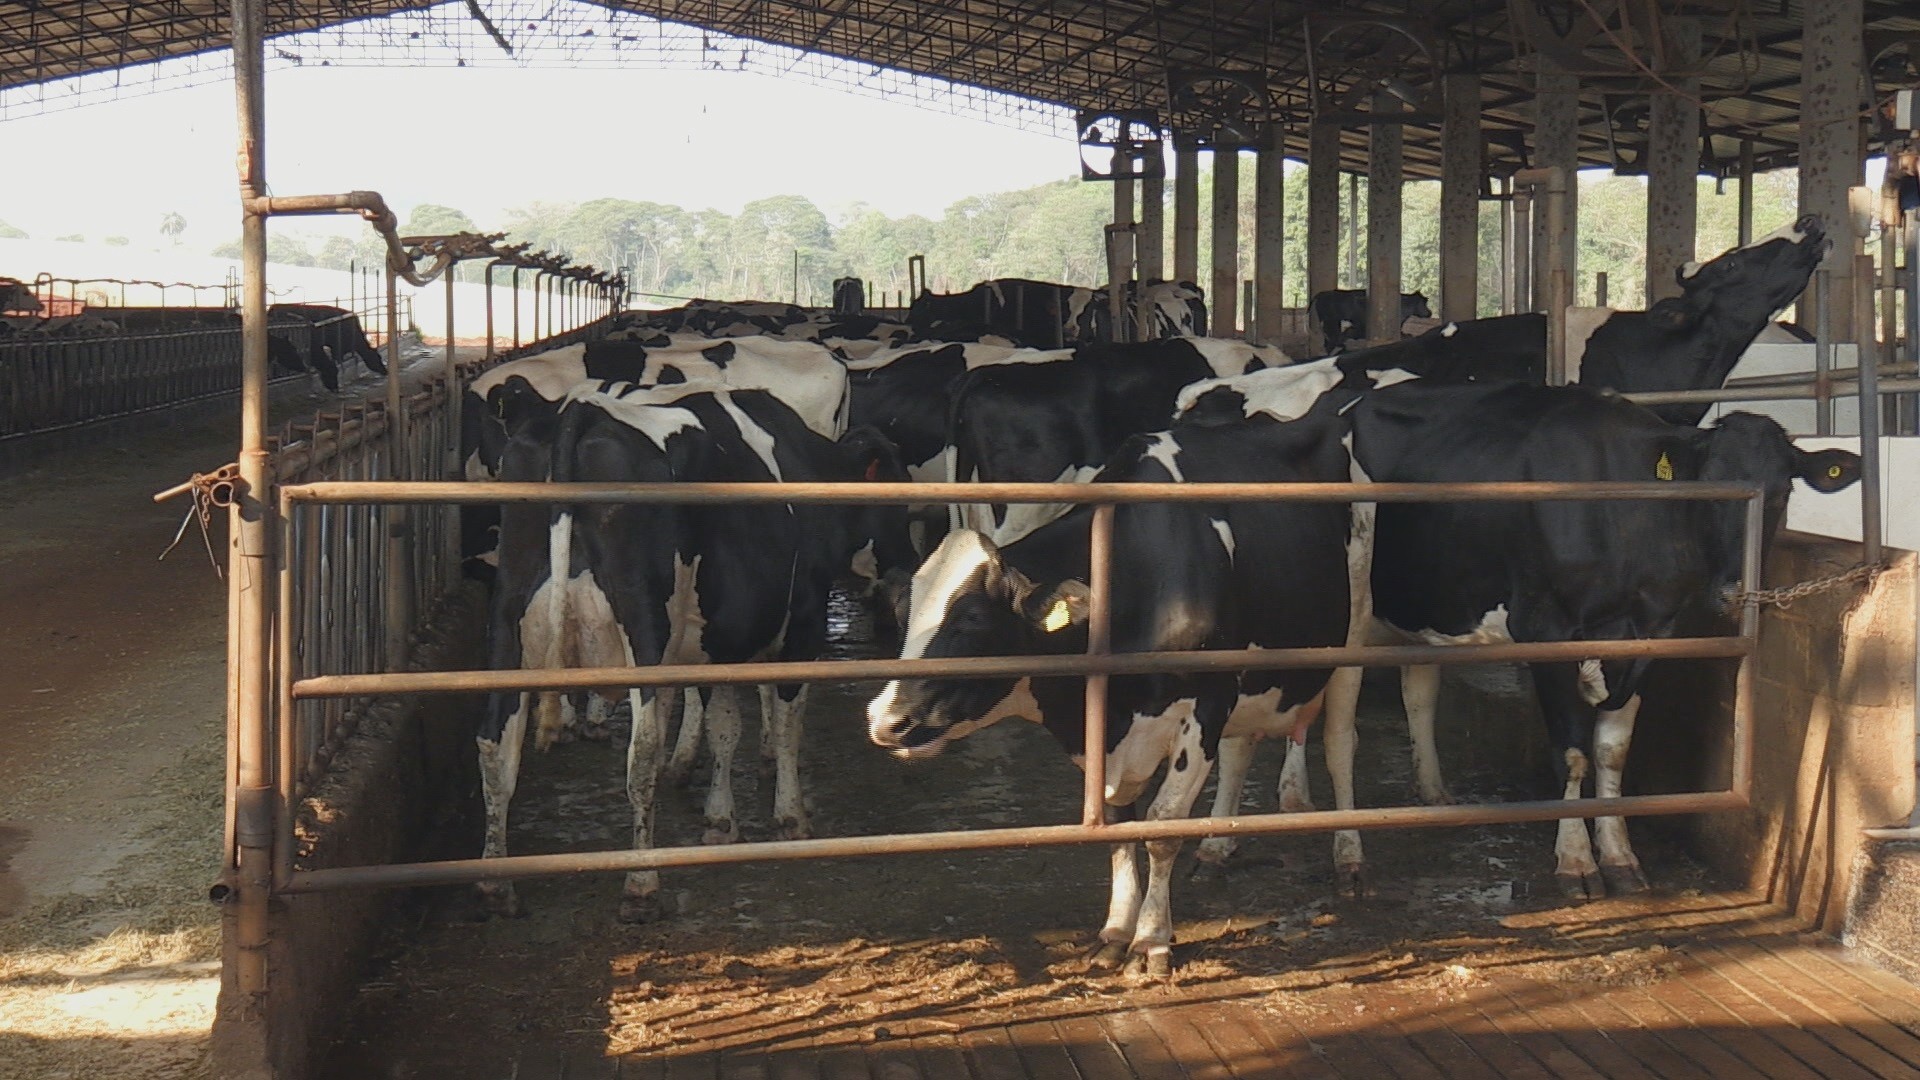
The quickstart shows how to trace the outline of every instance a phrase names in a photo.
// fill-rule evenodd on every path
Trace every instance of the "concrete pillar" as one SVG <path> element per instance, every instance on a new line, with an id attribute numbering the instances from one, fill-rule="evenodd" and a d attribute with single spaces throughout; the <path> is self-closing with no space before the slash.
<path id="1" fill-rule="evenodd" d="M 1478 236 L 1482 149 L 1480 79 L 1476 73 L 1456 73 L 1443 76 L 1444 101 L 1439 252 L 1440 300 L 1438 316 L 1450 321 L 1469 320 L 1477 316 Z"/>
<path id="2" fill-rule="evenodd" d="M 1738 225 L 1737 244 L 1744 247 L 1753 240 L 1753 210 L 1754 144 L 1752 138 L 1743 138 L 1740 143 L 1739 173 L 1737 190 L 1738 208 Z"/>
<path id="3" fill-rule="evenodd" d="M 1210 311 L 1209 318 L 1211 335 L 1217 337 L 1236 337 L 1239 283 L 1238 259 L 1239 251 L 1239 147 L 1217 145 L 1213 152 L 1212 193 L 1212 286 L 1209 291 Z"/>
<path id="4" fill-rule="evenodd" d="M 1534 165 L 1541 167 L 1561 167 L 1569 178 L 1565 223 L 1576 232 L 1558 247 L 1564 254 L 1561 268 L 1569 282 L 1577 281 L 1577 220 L 1578 78 L 1562 72 L 1542 55 L 1536 57 L 1541 69 L 1535 75 L 1536 90 L 1534 144 Z M 1545 293 L 1552 278 L 1552 267 L 1536 266 L 1530 276 L 1532 296 L 1520 298 L 1528 310 L 1545 310 Z M 1549 250 L 1547 230 L 1556 226 L 1550 215 L 1534 212 L 1532 226 L 1533 251 Z"/>
<path id="5" fill-rule="evenodd" d="M 1403 125 L 1386 119 L 1402 111 L 1400 99 L 1383 89 L 1374 93 L 1371 109 L 1374 120 L 1369 129 L 1368 215 L 1367 241 L 1368 255 L 1367 289 L 1368 295 L 1367 337 L 1374 341 L 1393 341 L 1399 339 L 1402 253 Z"/>
<path id="6" fill-rule="evenodd" d="M 1254 324 L 1261 342 L 1274 343 L 1280 333 L 1284 276 L 1284 128 L 1278 123 L 1269 123 L 1263 128 L 1256 169 L 1255 274 L 1256 288 Z"/>
<path id="7" fill-rule="evenodd" d="M 1113 182 L 1113 221 L 1115 225 L 1130 226 L 1135 223 L 1135 181 L 1131 179 L 1123 179 Z M 1122 161 L 1116 154 L 1115 169 L 1132 169 L 1131 158 Z"/>
<path id="8" fill-rule="evenodd" d="M 1340 128 L 1335 125 L 1314 121 L 1310 130 L 1308 169 L 1307 299 L 1337 287 L 1338 266 L 1339 206 L 1339 166 Z"/>
<path id="9" fill-rule="evenodd" d="M 1674 276 L 1678 267 L 1696 258 L 1697 211 L 1700 144 L 1699 79 L 1664 76 L 1678 93 L 1656 86 L 1650 104 L 1648 152 L 1648 188 L 1646 234 L 1646 306 L 1682 292 Z M 1696 65 L 1702 36 L 1698 19 L 1669 16 L 1663 19 L 1669 69 L 1689 69 Z"/>
<path id="10" fill-rule="evenodd" d="M 1165 182 L 1163 177 L 1156 176 L 1141 180 L 1140 204 L 1138 218 L 1137 246 L 1138 274 L 1143 281 L 1165 278 L 1164 220 Z"/>
<path id="11" fill-rule="evenodd" d="M 1174 200 L 1174 279 L 1197 284 L 1200 279 L 1198 269 L 1198 151 L 1190 137 L 1176 133 Z"/>
<path id="12" fill-rule="evenodd" d="M 1852 237 L 1848 208 L 1848 187 L 1863 183 L 1863 159 L 1860 151 L 1863 0 L 1824 0 L 1803 5 L 1799 212 L 1819 214 L 1835 244 L 1823 265 L 1830 271 L 1830 328 L 1835 341 L 1853 341 L 1854 256 L 1861 251 L 1860 241 Z M 1812 310 L 1803 310 L 1801 323 L 1810 326 L 1815 320 Z"/>

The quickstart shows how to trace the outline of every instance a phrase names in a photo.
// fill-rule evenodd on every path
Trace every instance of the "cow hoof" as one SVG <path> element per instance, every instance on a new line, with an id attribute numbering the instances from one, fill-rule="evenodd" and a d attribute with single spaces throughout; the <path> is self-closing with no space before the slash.
<path id="1" fill-rule="evenodd" d="M 1582 901 L 1603 899 L 1607 893 L 1602 875 L 1596 870 L 1587 872 L 1577 871 L 1556 871 L 1556 879 L 1565 897 L 1570 900 Z"/>
<path id="2" fill-rule="evenodd" d="M 1228 876 L 1228 868 L 1227 863 L 1204 859 L 1196 859 L 1187 874 L 1187 879 L 1197 884 L 1206 884 L 1224 882 Z"/>
<path id="3" fill-rule="evenodd" d="M 1278 808 L 1281 813 L 1310 813 L 1315 811 L 1316 807 L 1310 799 L 1303 796 L 1288 795 L 1281 798 Z"/>
<path id="4" fill-rule="evenodd" d="M 775 823 L 775 834 L 779 840 L 802 840 L 810 838 L 810 828 L 807 821 L 788 818 L 782 818 Z"/>
<path id="5" fill-rule="evenodd" d="M 674 787 L 684 789 L 691 785 L 692 777 L 692 763 L 670 762 L 661 772 L 662 779 L 665 783 Z"/>
<path id="6" fill-rule="evenodd" d="M 1621 895 L 1643 893 L 1650 890 L 1650 885 L 1641 868 L 1636 862 L 1617 865 L 1602 864 L 1600 868 L 1606 889 L 1610 894 Z"/>
<path id="7" fill-rule="evenodd" d="M 728 819 L 710 820 L 702 837 L 702 843 L 708 845 L 725 845 L 737 842 L 739 837 L 737 827 L 729 818 Z"/>
<path id="8" fill-rule="evenodd" d="M 1108 972 L 1119 969 L 1128 958 L 1127 945 L 1122 942 L 1102 942 L 1088 959 L 1089 970 Z"/>
<path id="9" fill-rule="evenodd" d="M 1335 891 L 1342 898 L 1352 900 L 1363 900 L 1373 895 L 1374 891 L 1367 878 L 1364 862 L 1336 865 L 1335 874 Z"/>
<path id="10" fill-rule="evenodd" d="M 1439 787 L 1429 790 L 1416 790 L 1416 799 L 1423 805 L 1436 806 L 1452 805 L 1456 802 L 1446 787 Z"/>
<path id="11" fill-rule="evenodd" d="M 661 921 L 670 914 L 660 894 L 656 893 L 643 896 L 623 896 L 617 914 L 617 920 L 623 924 L 636 925 Z"/>
<path id="12" fill-rule="evenodd" d="M 493 916 L 511 918 L 523 918 L 528 913 L 519 900 L 515 889 L 511 883 L 491 882 L 484 882 L 476 884 L 476 889 L 486 913 Z"/>

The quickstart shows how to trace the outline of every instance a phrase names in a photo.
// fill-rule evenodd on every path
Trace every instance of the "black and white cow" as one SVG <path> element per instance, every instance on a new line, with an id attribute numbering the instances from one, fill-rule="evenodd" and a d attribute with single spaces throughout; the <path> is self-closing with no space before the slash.
<path id="1" fill-rule="evenodd" d="M 920 293 L 909 305 L 908 320 L 917 341 L 974 340 L 984 334 L 999 335 L 1019 345 L 1041 348 L 1061 348 L 1074 337 L 1082 314 L 1093 301 L 1093 289 L 1027 279 L 1005 278 L 980 282 L 964 292 L 955 294 Z"/>
<path id="2" fill-rule="evenodd" d="M 1703 264 L 1689 264 L 1676 271 L 1683 295 L 1659 301 L 1645 312 L 1576 307 L 1568 314 L 1568 382 L 1626 393 L 1720 387 L 1745 351 L 1777 311 L 1796 298 L 1831 245 L 1818 215 L 1807 215 L 1794 224 Z M 1432 379 L 1509 379 L 1545 382 L 1547 322 L 1542 314 L 1525 314 L 1447 324 L 1413 339 L 1351 352 L 1358 368 L 1407 370 Z M 1653 411 L 1672 422 L 1697 424 L 1710 408 L 1709 404 L 1658 406 Z"/>
<path id="3" fill-rule="evenodd" d="M 1112 634 L 1114 651 L 1335 645 L 1346 639 L 1349 611 L 1346 562 L 1349 516 L 1345 506 L 1297 503 L 1120 505 L 1114 521 Z M 1075 653 L 1083 650 L 1090 511 L 1080 508 L 1001 548 L 973 530 L 955 530 L 915 575 L 903 658 Z M 1300 738 L 1319 710 L 1329 672 L 1321 670 L 1163 677 L 1112 677 L 1108 698 L 1105 795 L 1108 821 L 1126 820 L 1158 770 L 1166 772 L 1146 814 L 1156 820 L 1187 815 L 1223 740 L 1262 734 Z M 1098 478 L 1099 482 L 1344 481 L 1348 471 L 1336 416 L 1324 413 L 1295 424 L 1261 418 L 1134 437 Z M 867 708 L 871 741 L 908 760 L 934 756 L 952 742 L 1008 716 L 1042 722 L 1077 762 L 1084 763 L 1083 682 L 1077 678 L 902 680 L 889 683 Z M 1149 869 L 1142 893 L 1132 843 L 1114 847 L 1110 904 L 1095 965 L 1116 967 L 1124 957 L 1150 974 L 1167 973 L 1171 940 L 1170 877 L 1179 841 L 1149 842 Z"/>
<path id="4" fill-rule="evenodd" d="M 1326 349 L 1330 352 L 1341 351 L 1348 343 L 1365 338 L 1368 315 L 1368 295 L 1366 290 L 1333 289 L 1320 292 L 1312 297 L 1309 306 L 1314 319 L 1321 327 Z M 1401 293 L 1400 318 L 1402 322 L 1410 318 L 1432 319 L 1431 307 L 1423 292 Z"/>
<path id="5" fill-rule="evenodd" d="M 1367 595 L 1356 607 L 1355 644 L 1366 640 L 1472 643 L 1673 637 L 1688 617 L 1711 615 L 1724 589 L 1738 582 L 1744 508 L 1735 502 L 1510 502 L 1356 505 L 1356 533 L 1372 537 L 1365 554 Z M 1356 478 L 1382 482 L 1707 480 L 1756 483 L 1765 491 L 1768 538 L 1777 529 L 1794 479 L 1822 492 L 1842 489 L 1858 478 L 1858 458 L 1843 451 L 1800 452 L 1771 419 L 1737 412 L 1708 429 L 1674 425 L 1617 397 L 1577 386 L 1552 388 L 1505 381 L 1446 384 L 1410 378 L 1405 372 L 1351 371 L 1331 393 L 1310 384 L 1286 385 L 1287 370 L 1195 387 L 1182 405 L 1201 414 L 1274 412 L 1291 415 L 1334 398 L 1349 421 Z M 1567 797 L 1576 799 L 1590 770 L 1598 796 L 1617 796 L 1647 661 L 1530 665 Z M 1557 875 L 1571 897 L 1646 888 L 1621 818 L 1597 819 L 1598 863 L 1581 820 L 1561 822 Z M 1420 665 L 1403 669 L 1402 683 L 1422 800 L 1447 801 L 1432 734 L 1439 669 Z M 1337 781 L 1351 773 L 1355 679 L 1328 696 L 1328 768 Z M 1344 888 L 1361 889 L 1364 863 L 1357 834 L 1337 836 L 1335 866 Z"/>
<path id="6" fill-rule="evenodd" d="M 1278 348 L 1229 339 L 1181 338 L 1156 342 L 1083 344 L 1066 355 L 975 368 L 953 387 L 946 432 L 956 454 L 952 478 L 963 481 L 1071 481 L 1085 478 L 1107 460 L 1128 436 L 1165 427 L 1181 389 L 1197 381 L 1290 363 Z M 996 506 L 961 515 L 971 526 L 1005 539 L 1024 527 L 1034 511 Z"/>
<path id="7" fill-rule="evenodd" d="M 1128 281 L 1125 293 L 1125 309 L 1134 321 L 1135 338 L 1142 341 L 1182 337 L 1205 337 L 1207 327 L 1207 311 L 1204 291 L 1195 283 L 1154 280 L 1146 283 Z M 1112 325 L 1108 285 L 1094 289 L 1075 321 L 1068 338 L 1081 342 L 1110 342 L 1116 339 Z"/>
<path id="8" fill-rule="evenodd" d="M 342 368 L 352 359 L 358 359 L 369 371 L 384 376 L 388 370 L 380 351 L 372 346 L 355 314 L 338 306 L 310 304 L 274 304 L 269 309 L 270 319 L 298 319 L 312 326 L 313 351 L 317 354 L 323 350 L 334 366 Z"/>
<path id="9" fill-rule="evenodd" d="M 827 593 L 835 577 L 863 561 L 869 570 L 912 564 L 898 507 L 845 508 L 753 503 L 718 506 L 620 505 L 507 507 L 502 519 L 500 571 L 490 622 L 491 665 L 497 668 L 721 663 L 819 657 L 825 645 Z M 501 466 L 503 479 L 620 482 L 739 482 L 901 479 L 892 450 L 878 434 L 859 430 L 838 441 L 823 438 L 771 392 L 684 384 L 647 388 L 618 384 L 587 384 L 571 390 L 559 412 L 513 428 Z M 484 855 L 505 854 L 507 814 L 529 725 L 539 746 L 550 744 L 564 726 L 558 695 L 506 694 L 492 697 L 478 739 L 487 821 Z M 763 740 L 775 760 L 774 822 L 777 834 L 792 839 L 808 832 L 797 764 L 805 686 L 785 685 L 763 692 Z M 665 695 L 634 689 L 627 779 L 638 849 L 653 846 L 653 797 L 667 748 Z M 738 834 L 729 772 L 740 735 L 740 701 L 734 688 L 716 687 L 686 694 L 700 699 L 715 765 L 706 805 L 707 843 L 729 842 Z M 659 915 L 657 872 L 629 873 L 620 917 L 631 922 Z M 497 911 L 518 910 L 511 884 L 489 882 L 480 892 Z"/>

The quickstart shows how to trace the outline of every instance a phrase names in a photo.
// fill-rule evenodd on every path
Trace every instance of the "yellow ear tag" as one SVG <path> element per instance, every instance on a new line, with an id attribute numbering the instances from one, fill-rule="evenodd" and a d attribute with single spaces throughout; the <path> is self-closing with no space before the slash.
<path id="1" fill-rule="evenodd" d="M 1655 475 L 1658 480 L 1665 481 L 1672 481 L 1674 477 L 1673 467 L 1666 453 L 1663 452 L 1656 463 Z"/>
<path id="2" fill-rule="evenodd" d="M 1043 621 L 1043 627 L 1047 633 L 1056 632 L 1066 627 L 1071 621 L 1071 615 L 1067 602 L 1063 599 L 1056 599 L 1053 605 L 1047 613 Z"/>
<path id="3" fill-rule="evenodd" d="M 1841 467 L 1837 465 L 1833 465 L 1826 471 L 1830 479 L 1837 479 L 1841 478 L 1843 471 Z"/>

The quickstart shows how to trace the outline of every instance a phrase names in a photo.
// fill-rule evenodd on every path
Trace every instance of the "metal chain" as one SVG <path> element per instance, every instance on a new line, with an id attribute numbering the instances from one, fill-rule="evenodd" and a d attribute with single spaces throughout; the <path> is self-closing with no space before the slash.
<path id="1" fill-rule="evenodd" d="M 1883 565 L 1859 564 L 1849 569 L 1826 577 L 1813 579 L 1785 587 L 1744 592 L 1730 589 L 1723 596 L 1723 602 L 1730 613 L 1737 613 L 1748 601 L 1765 606 L 1776 606 L 1784 610 L 1800 599 L 1855 581 L 1865 582 L 1868 586 L 1887 568 Z"/>

